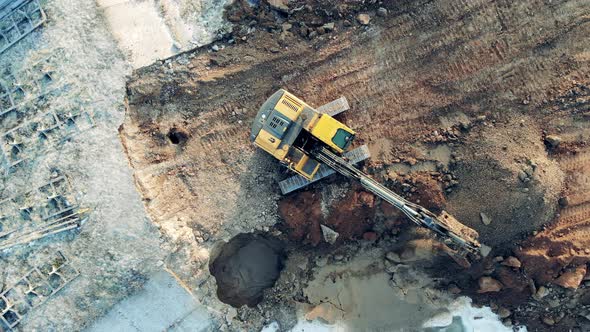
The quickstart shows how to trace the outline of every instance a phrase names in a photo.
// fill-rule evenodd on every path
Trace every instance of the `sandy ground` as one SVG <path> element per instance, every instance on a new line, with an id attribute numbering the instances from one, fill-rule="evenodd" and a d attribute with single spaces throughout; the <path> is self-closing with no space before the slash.
<path id="1" fill-rule="evenodd" d="M 377 252 L 373 254 L 368 253 L 339 265 L 331 265 L 318 269 L 309 285 L 303 290 L 311 305 L 328 304 L 326 312 L 319 315 L 329 317 L 330 313 L 334 316 L 333 321 L 345 321 L 348 327 L 353 330 L 374 330 L 378 331 L 395 330 L 414 330 L 420 328 L 427 318 L 435 315 L 444 304 L 443 295 L 428 289 L 428 285 L 431 281 L 426 277 L 415 272 L 406 270 L 404 266 L 398 266 L 393 274 L 398 278 L 394 287 L 390 286 L 391 276 L 375 262 L 381 262 L 381 253 Z"/>
<path id="2" fill-rule="evenodd" d="M 153 63 L 156 59 L 164 59 L 176 54 L 174 43 L 175 43 L 171 33 L 153 3 L 149 2 L 107 1 L 99 1 L 98 4 L 103 10 L 112 32 L 118 43 L 121 49 L 127 52 L 133 66 L 137 68 Z"/>

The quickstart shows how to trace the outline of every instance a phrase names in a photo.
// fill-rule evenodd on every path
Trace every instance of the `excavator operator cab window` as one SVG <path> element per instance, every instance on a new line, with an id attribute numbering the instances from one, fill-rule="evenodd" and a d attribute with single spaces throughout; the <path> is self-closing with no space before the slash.
<path id="1" fill-rule="evenodd" d="M 343 129 L 337 129 L 337 131 L 332 140 L 333 143 L 343 150 L 346 150 L 352 141 L 354 137 L 354 135 L 347 131 Z"/>

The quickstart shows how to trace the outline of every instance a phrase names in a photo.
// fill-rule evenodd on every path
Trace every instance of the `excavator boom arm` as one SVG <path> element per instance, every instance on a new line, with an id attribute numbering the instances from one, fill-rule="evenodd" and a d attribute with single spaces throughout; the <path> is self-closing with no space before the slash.
<path id="1" fill-rule="evenodd" d="M 427 228 L 431 230 L 447 244 L 458 250 L 463 250 L 475 255 L 479 255 L 479 249 L 480 245 L 477 239 L 477 232 L 468 228 L 464 225 L 460 224 L 451 217 L 443 220 L 423 207 L 408 201 L 381 184 L 374 180 L 341 157 L 335 154 L 326 148 L 323 147 L 311 152 L 312 156 L 317 160 L 332 168 L 337 172 L 349 178 L 359 181 L 364 188 L 381 198 L 400 210 L 411 220 L 419 226 Z"/>

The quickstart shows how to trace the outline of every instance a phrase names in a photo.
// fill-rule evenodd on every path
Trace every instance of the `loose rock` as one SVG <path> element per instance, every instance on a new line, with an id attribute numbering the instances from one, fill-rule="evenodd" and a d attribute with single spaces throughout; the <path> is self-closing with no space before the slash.
<path id="1" fill-rule="evenodd" d="M 359 14 L 357 17 L 357 21 L 362 25 L 369 25 L 371 19 L 369 15 L 367 14 Z"/>
<path id="2" fill-rule="evenodd" d="M 324 239 L 327 243 L 334 244 L 336 241 L 339 235 L 340 234 L 326 226 L 322 225 L 320 225 Z"/>
<path id="3" fill-rule="evenodd" d="M 327 32 L 333 31 L 335 27 L 335 23 L 333 22 L 329 22 L 331 23 L 327 23 L 322 26 L 323 29 Z"/>
<path id="4" fill-rule="evenodd" d="M 268 2 L 271 8 L 282 12 L 288 12 L 289 8 L 288 6 L 289 0 L 268 0 Z"/>
<path id="5" fill-rule="evenodd" d="M 377 13 L 378 16 L 383 17 L 387 16 L 388 12 L 389 11 L 385 8 L 383 7 L 379 7 L 381 8 L 378 8 Z"/>
<path id="6" fill-rule="evenodd" d="M 563 208 L 568 206 L 569 204 L 569 200 L 567 196 L 563 196 L 565 197 L 560 197 L 558 200 L 558 204 Z"/>
<path id="7" fill-rule="evenodd" d="M 555 148 L 560 144 L 562 140 L 559 136 L 553 135 L 547 135 L 545 139 L 545 141 L 551 148 Z"/>
<path id="8" fill-rule="evenodd" d="M 490 277 L 481 277 L 479 280 L 478 285 L 479 283 L 479 288 L 478 293 L 480 293 L 497 292 L 501 290 L 503 286 L 500 282 Z"/>
<path id="9" fill-rule="evenodd" d="M 522 170 L 521 169 L 518 173 L 518 177 L 520 181 L 525 182 L 527 182 L 529 179 L 526 173 Z"/>
<path id="10" fill-rule="evenodd" d="M 565 272 L 554 281 L 554 283 L 564 288 L 577 289 L 580 285 L 583 279 L 586 274 L 586 265 L 582 265 L 575 268 L 576 269 L 570 270 Z"/>
<path id="11" fill-rule="evenodd" d="M 394 274 L 397 270 L 397 269 L 396 265 L 391 262 L 386 260 L 384 266 L 385 264 L 385 270 L 387 273 Z"/>
<path id="12" fill-rule="evenodd" d="M 292 28 L 292 24 L 287 22 L 286 22 L 281 25 L 282 31 L 288 31 Z"/>
<path id="13" fill-rule="evenodd" d="M 503 307 L 500 307 L 497 314 L 502 319 L 509 317 L 511 315 L 511 311 Z"/>
<path id="14" fill-rule="evenodd" d="M 520 268 L 522 264 L 521 263 L 516 257 L 510 256 L 509 256 L 501 263 L 502 265 L 511 267 L 516 268 Z"/>
<path id="15" fill-rule="evenodd" d="M 399 254 L 398 254 L 394 252 L 388 252 L 386 255 L 386 259 L 392 262 L 399 263 L 401 263 L 402 262 Z"/>
<path id="16" fill-rule="evenodd" d="M 487 215 L 482 212 L 483 213 L 480 213 L 481 220 L 484 225 L 490 225 L 491 221 L 491 218 L 487 216 Z"/>
<path id="17" fill-rule="evenodd" d="M 542 318 L 543 323 L 547 324 L 545 325 L 553 326 L 555 324 L 555 320 L 552 318 L 548 316 L 546 316 Z"/>
<path id="18" fill-rule="evenodd" d="M 539 300 L 543 298 L 549 294 L 549 289 L 543 286 L 540 286 L 537 291 L 533 297 L 537 300 Z"/>
<path id="19" fill-rule="evenodd" d="M 480 252 L 483 257 L 487 257 L 491 251 L 492 249 L 492 248 L 484 244 L 481 244 L 480 251 Z"/>

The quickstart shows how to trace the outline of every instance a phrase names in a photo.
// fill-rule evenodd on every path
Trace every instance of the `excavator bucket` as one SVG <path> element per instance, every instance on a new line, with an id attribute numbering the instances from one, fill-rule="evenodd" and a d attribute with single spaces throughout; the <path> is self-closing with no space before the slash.
<path id="1" fill-rule="evenodd" d="M 468 227 L 460 222 L 447 212 L 443 210 L 441 214 L 438 216 L 438 220 L 440 221 L 450 230 L 461 237 L 462 239 L 467 241 L 471 243 L 475 243 L 479 244 L 478 240 L 479 234 L 473 229 Z"/>
<path id="2" fill-rule="evenodd" d="M 437 216 L 437 220 L 449 229 L 453 233 L 457 235 L 452 237 L 454 237 L 456 241 L 464 242 L 463 247 L 458 247 L 448 242 L 441 242 L 441 249 L 460 266 L 467 269 L 471 266 L 471 259 L 479 259 L 481 256 L 481 251 L 477 250 L 480 246 L 478 240 L 479 234 L 474 230 L 462 224 L 447 212 L 443 210 L 441 214 Z M 457 240 L 456 236 L 460 237 Z"/>

